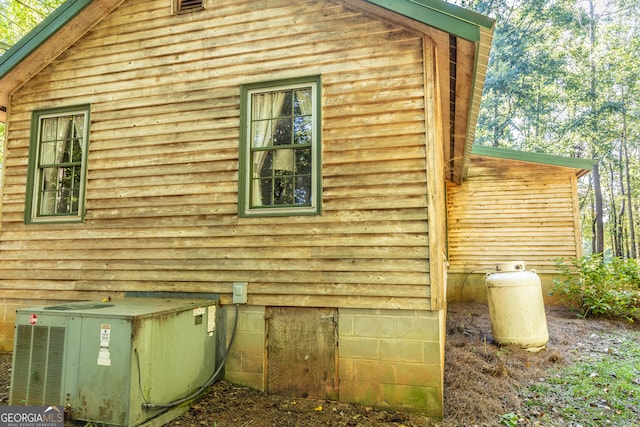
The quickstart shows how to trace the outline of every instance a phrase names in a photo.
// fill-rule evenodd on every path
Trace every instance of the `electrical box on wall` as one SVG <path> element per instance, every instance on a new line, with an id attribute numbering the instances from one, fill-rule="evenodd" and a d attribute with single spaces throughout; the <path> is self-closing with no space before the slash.
<path id="1" fill-rule="evenodd" d="M 143 404 L 150 402 L 164 404 L 188 395 L 206 383 L 216 369 L 216 300 L 126 298 L 107 302 L 81 302 L 17 310 L 10 397 L 10 405 L 62 405 L 69 408 L 74 419 L 95 423 L 129 427 L 140 424 L 164 411 L 165 409 L 143 408 Z"/>
<path id="2" fill-rule="evenodd" d="M 247 302 L 248 282 L 233 282 L 233 291 L 232 302 L 235 304 L 246 304 Z"/>

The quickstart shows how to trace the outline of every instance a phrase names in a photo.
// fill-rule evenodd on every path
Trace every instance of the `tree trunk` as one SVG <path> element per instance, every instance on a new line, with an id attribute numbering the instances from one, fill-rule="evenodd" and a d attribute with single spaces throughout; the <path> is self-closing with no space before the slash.
<path id="1" fill-rule="evenodd" d="M 625 234 L 624 220 L 626 200 L 624 197 L 621 201 L 620 211 L 617 220 L 616 243 L 616 256 L 625 258 Z"/>
<path id="2" fill-rule="evenodd" d="M 594 166 L 591 176 L 593 181 L 594 197 L 595 200 L 594 205 L 594 239 L 593 254 L 602 254 L 604 251 L 604 232 L 603 211 L 602 188 L 601 190 L 599 166 L 597 162 Z"/>
<path id="3" fill-rule="evenodd" d="M 604 253 L 604 233 L 603 206 L 600 171 L 599 170 L 599 164 L 595 163 L 592 173 L 592 177 L 594 185 L 595 209 L 595 245 L 592 250 L 596 254 L 600 254 Z M 590 16 L 590 53 L 589 57 L 590 73 L 590 93 L 592 105 L 592 110 L 594 113 L 596 109 L 597 89 L 597 81 L 596 66 L 594 57 L 596 32 L 596 24 L 594 2 L 589 0 Z M 590 141 L 591 145 L 591 152 L 596 154 L 597 148 L 597 143 L 594 136 L 594 139 Z M 597 135 L 597 119 L 593 119 L 592 135 Z M 600 156 L 593 156 L 597 160 Z"/>
<path id="4" fill-rule="evenodd" d="M 609 220 L 609 228 L 611 235 L 611 242 L 614 256 L 619 257 L 623 257 L 622 241 L 623 229 L 622 220 L 622 216 L 624 213 L 624 198 L 619 213 L 617 212 L 616 207 L 617 206 L 616 199 L 615 182 L 616 180 L 614 167 L 612 165 L 609 169 L 609 180 L 608 184 L 609 206 L 610 217 Z"/>
<path id="5" fill-rule="evenodd" d="M 623 116 L 623 125 L 624 129 L 623 136 L 623 142 L 622 147 L 624 151 L 624 163 L 626 187 L 626 194 L 628 207 L 627 212 L 628 212 L 629 232 L 629 258 L 637 259 L 637 254 L 634 219 L 633 207 L 631 178 L 629 168 L 629 164 L 628 143 L 626 135 L 626 111 Z"/>
<path id="6" fill-rule="evenodd" d="M 620 245 L 619 228 L 618 213 L 616 209 L 616 202 L 614 186 L 615 185 L 614 168 L 610 166 L 609 171 L 609 178 L 605 185 L 607 188 L 607 193 L 609 197 L 609 212 L 608 223 L 607 223 L 610 236 L 610 242 L 614 256 L 620 256 Z"/>

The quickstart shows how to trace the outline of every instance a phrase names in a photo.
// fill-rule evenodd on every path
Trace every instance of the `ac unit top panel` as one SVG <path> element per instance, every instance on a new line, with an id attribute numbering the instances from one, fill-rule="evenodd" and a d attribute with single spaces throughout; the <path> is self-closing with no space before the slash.
<path id="1" fill-rule="evenodd" d="M 106 302 L 94 301 L 84 301 L 55 305 L 34 307 L 19 309 L 18 313 L 34 313 L 52 316 L 60 315 L 65 316 L 73 315 L 83 317 L 95 317 L 114 318 L 133 319 L 149 317 L 187 310 L 192 310 L 217 304 L 217 300 L 207 299 L 169 299 L 147 298 L 125 298 Z"/>

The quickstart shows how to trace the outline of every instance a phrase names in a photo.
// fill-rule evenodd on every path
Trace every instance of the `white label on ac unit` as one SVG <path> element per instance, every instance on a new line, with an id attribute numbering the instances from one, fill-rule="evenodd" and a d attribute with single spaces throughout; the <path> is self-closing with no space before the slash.
<path id="1" fill-rule="evenodd" d="M 208 307 L 207 329 L 209 336 L 212 336 L 215 331 L 216 305 L 212 305 Z"/>
<path id="2" fill-rule="evenodd" d="M 204 315 L 206 310 L 205 307 L 198 307 L 193 309 L 193 315 L 196 316 Z"/>
<path id="3" fill-rule="evenodd" d="M 108 325 L 103 323 L 100 327 L 100 347 L 109 347 L 109 341 L 111 341 L 111 325 Z"/>
<path id="4" fill-rule="evenodd" d="M 97 364 L 103 366 L 111 366 L 111 361 L 109 349 L 101 348 L 98 355 Z"/>
<path id="5" fill-rule="evenodd" d="M 97 362 L 98 365 L 105 366 L 111 366 L 111 361 L 109 347 L 110 344 L 111 326 L 110 324 L 101 324 L 100 329 L 100 347 Z"/>
<path id="6" fill-rule="evenodd" d="M 101 324 L 100 337 L 100 347 L 109 347 L 110 339 L 111 328 L 110 324 Z"/>

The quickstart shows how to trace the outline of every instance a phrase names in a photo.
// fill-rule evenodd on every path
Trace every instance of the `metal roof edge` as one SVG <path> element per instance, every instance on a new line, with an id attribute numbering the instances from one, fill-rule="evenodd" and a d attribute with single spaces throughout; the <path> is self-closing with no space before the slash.
<path id="1" fill-rule="evenodd" d="M 493 29 L 495 24 L 495 19 L 489 17 L 463 7 L 452 4 L 442 0 L 408 0 L 416 3 L 420 3 L 427 7 L 435 8 L 440 10 L 444 13 L 447 13 L 460 19 L 476 25 L 480 27 L 484 27 L 488 29 Z"/>
<path id="2" fill-rule="evenodd" d="M 475 42 L 480 41 L 480 28 L 485 28 L 493 31 L 495 24 L 495 20 L 467 9 L 446 2 L 442 0 L 366 0 L 367 2 L 389 10 L 427 25 L 444 31 L 459 37 Z"/>
<path id="3" fill-rule="evenodd" d="M 492 18 L 477 13 L 462 7 L 448 3 L 442 0 L 364 0 L 367 2 L 426 25 L 450 34 L 456 37 L 470 41 L 475 44 L 475 54 L 471 95 L 467 120 L 467 133 L 464 142 L 465 146 L 462 161 L 462 169 L 459 177 L 455 177 L 454 181 L 462 180 L 466 175 L 471 154 L 471 147 L 474 141 L 482 94 L 492 40 L 496 21 Z"/>
<path id="4" fill-rule="evenodd" d="M 574 169 L 590 171 L 592 170 L 597 161 L 590 159 L 583 159 L 542 153 L 526 152 L 513 149 L 476 145 L 473 145 L 471 154 L 478 155 L 513 160 L 535 163 L 572 168 Z"/>
<path id="5" fill-rule="evenodd" d="M 474 74 L 472 86 L 472 90 L 467 129 L 469 129 L 465 143 L 465 147 L 461 180 L 468 174 L 469 161 L 474 144 L 478 119 L 480 114 L 481 102 L 484 87 L 484 83 L 488 68 L 489 57 L 493 36 L 493 29 L 482 28 L 480 32 L 480 41 L 476 43 L 476 49 L 477 53 L 473 72 Z"/>
<path id="6" fill-rule="evenodd" d="M 4 77 L 10 71 L 35 50 L 53 34 L 65 25 L 88 5 L 94 0 L 68 0 L 57 8 L 41 22 L 15 44 L 0 57 L 0 78 Z"/>

